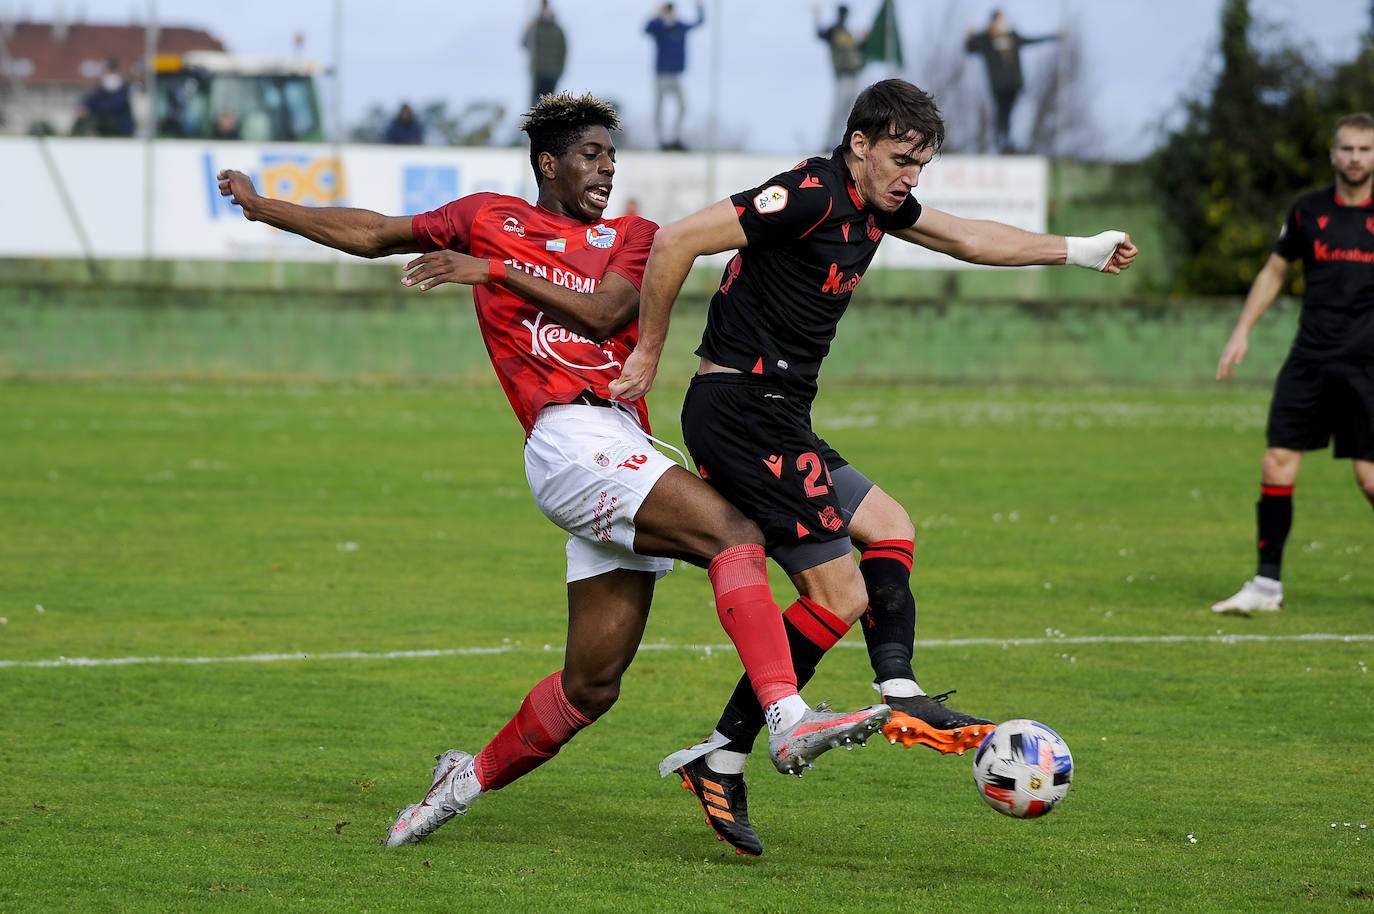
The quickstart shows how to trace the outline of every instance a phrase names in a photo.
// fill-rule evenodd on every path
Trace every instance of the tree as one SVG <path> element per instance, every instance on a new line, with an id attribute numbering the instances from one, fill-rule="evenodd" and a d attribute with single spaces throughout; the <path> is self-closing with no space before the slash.
<path id="1" fill-rule="evenodd" d="M 1334 68 L 1321 66 L 1317 50 L 1297 47 L 1274 27 L 1253 20 L 1248 0 L 1226 0 L 1221 13 L 1220 70 L 1208 96 L 1185 100 L 1182 126 L 1170 133 L 1146 164 L 1159 192 L 1178 268 L 1176 292 L 1209 294 L 1243 294 L 1267 256 L 1289 206 L 1297 193 L 1329 182 L 1328 150 L 1332 125 L 1343 114 L 1368 108 L 1374 93 L 1374 52 L 1367 46 L 1357 60 Z M 1290 277 L 1289 293 L 1300 293 L 1302 278 L 1297 270 Z M 1257 31 L 1266 39 L 1260 44 L 1253 39 Z"/>

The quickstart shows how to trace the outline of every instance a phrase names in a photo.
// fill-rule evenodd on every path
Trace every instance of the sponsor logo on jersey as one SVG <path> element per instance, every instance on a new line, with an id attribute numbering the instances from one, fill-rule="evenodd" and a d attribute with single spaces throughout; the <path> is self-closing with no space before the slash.
<path id="1" fill-rule="evenodd" d="M 788 199 L 788 193 L 786 189 L 777 185 L 773 185 L 766 188 L 755 197 L 753 203 L 757 212 L 764 214 L 780 211 L 786 207 Z"/>
<path id="2" fill-rule="evenodd" d="M 559 253 L 565 252 L 566 244 L 566 239 L 562 238 L 556 238 L 547 240 L 545 246 L 547 251 Z"/>
<path id="3" fill-rule="evenodd" d="M 821 291 L 839 295 L 851 293 L 858 285 L 862 277 L 858 272 L 845 280 L 843 271 L 839 271 L 837 263 L 832 263 L 828 277 L 821 287 Z"/>
<path id="4" fill-rule="evenodd" d="M 505 218 L 502 228 L 505 232 L 512 233 L 520 237 L 524 237 L 525 233 L 525 229 L 514 216 Z"/>
<path id="5" fill-rule="evenodd" d="M 1365 263 L 1374 263 L 1374 251 L 1370 251 L 1354 248 L 1345 249 L 1333 248 L 1318 239 L 1314 244 L 1314 259 L 1318 261 L 1345 261 Z"/>
<path id="6" fill-rule="evenodd" d="M 550 359 L 574 370 L 598 371 L 621 367 L 622 363 L 616 357 L 612 350 L 599 348 L 595 342 L 547 319 L 545 313 L 539 312 L 532 323 L 526 320 L 521 323 L 531 332 L 530 353 L 540 358 Z"/>
<path id="7" fill-rule="evenodd" d="M 586 235 L 587 240 L 590 245 L 599 249 L 609 249 L 615 244 L 617 233 L 615 228 L 603 224 L 599 224 L 588 229 Z"/>

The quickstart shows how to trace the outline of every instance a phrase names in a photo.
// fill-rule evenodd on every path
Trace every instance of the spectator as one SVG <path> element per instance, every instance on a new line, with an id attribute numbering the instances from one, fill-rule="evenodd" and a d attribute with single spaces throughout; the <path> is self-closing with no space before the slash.
<path id="1" fill-rule="evenodd" d="M 1011 140 L 1011 122 L 1012 110 L 1024 83 L 1020 59 L 1020 48 L 1026 45 L 1059 39 L 1058 34 L 1027 38 L 1012 30 L 1005 12 L 994 9 L 986 30 L 979 33 L 970 28 L 966 34 L 966 53 L 981 55 L 986 67 L 989 85 L 995 108 L 994 135 L 997 152 L 1011 153 L 1016 151 Z"/>
<path id="2" fill-rule="evenodd" d="M 128 85 L 122 74 L 117 60 L 112 58 L 107 61 L 105 71 L 96 86 L 81 99 L 72 134 L 112 137 L 134 135 L 134 124 Z"/>
<path id="3" fill-rule="evenodd" d="M 240 122 L 236 113 L 226 108 L 217 113 L 212 129 L 212 138 L 218 140 L 235 140 L 240 139 Z"/>
<path id="4" fill-rule="evenodd" d="M 857 78 L 866 61 L 859 40 L 846 26 L 849 9 L 847 5 L 842 4 L 837 7 L 835 24 L 821 29 L 819 7 L 813 7 L 818 30 L 816 35 L 828 45 L 835 78 L 834 100 L 824 143 L 826 147 L 847 142 L 847 137 L 842 137 L 851 106 L 857 94 Z"/>
<path id="5" fill-rule="evenodd" d="M 688 30 L 704 24 L 704 8 L 699 2 L 697 21 L 691 24 L 676 19 L 673 3 L 667 2 L 660 6 L 656 16 L 646 24 L 645 31 L 655 40 L 656 56 L 655 68 L 656 78 L 655 129 L 661 150 L 685 150 L 681 140 L 681 127 L 686 105 L 681 80 L 685 67 L 685 41 Z M 670 95 L 675 97 L 677 109 L 671 132 L 665 132 L 663 115 L 666 99 Z"/>
<path id="6" fill-rule="evenodd" d="M 529 62 L 532 84 L 530 107 L 535 107 L 543 95 L 555 93 L 565 66 L 567 48 L 565 33 L 557 22 L 549 0 L 542 0 L 538 16 L 529 23 L 525 31 L 522 44 L 529 54 Z"/>
<path id="7" fill-rule="evenodd" d="M 385 131 L 384 141 L 390 144 L 417 145 L 423 143 L 423 128 L 408 103 L 403 103 Z"/>

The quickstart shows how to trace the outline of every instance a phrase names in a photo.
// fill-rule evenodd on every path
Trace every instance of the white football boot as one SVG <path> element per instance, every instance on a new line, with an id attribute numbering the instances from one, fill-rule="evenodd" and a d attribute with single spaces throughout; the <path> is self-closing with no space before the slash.
<path id="1" fill-rule="evenodd" d="M 1212 612 L 1244 614 L 1257 611 L 1267 612 L 1280 610 L 1284 605 L 1281 581 L 1256 575 L 1252 580 L 1246 581 L 1237 593 L 1225 600 L 1215 603 L 1212 607 Z"/>
<path id="2" fill-rule="evenodd" d="M 432 770 L 432 785 L 428 794 L 420 803 L 411 805 L 402 810 L 386 836 L 385 845 L 391 847 L 417 843 L 457 815 L 465 815 L 472 803 L 482 792 L 475 775 L 474 756 L 454 748 L 436 757 L 437 764 Z"/>

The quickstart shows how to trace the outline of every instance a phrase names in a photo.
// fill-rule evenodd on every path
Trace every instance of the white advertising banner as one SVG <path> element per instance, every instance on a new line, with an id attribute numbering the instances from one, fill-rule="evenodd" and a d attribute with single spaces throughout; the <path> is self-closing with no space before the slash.
<path id="1" fill-rule="evenodd" d="M 394 216 L 427 211 L 468 193 L 491 191 L 534 199 L 535 189 L 527 151 L 515 148 L 396 147 L 372 145 L 259 144 L 228 142 L 110 140 L 83 138 L 0 137 L 0 257 L 53 258 L 232 260 L 321 260 L 346 256 L 260 224 L 250 223 L 218 191 L 216 176 L 222 168 L 235 168 L 250 174 L 262 193 L 303 204 L 358 206 Z M 735 153 L 687 154 L 629 150 L 621 153 L 609 215 L 621 215 L 630 207 L 662 225 L 733 193 L 765 183 L 771 176 L 794 166 L 798 160 Z M 916 194 L 922 204 L 970 218 L 993 219 L 1034 231 L 1046 230 L 1048 166 L 1044 158 L 948 155 L 927 166 Z M 880 248 L 875 267 L 949 269 L 969 266 L 914 246 L 891 239 Z"/>

